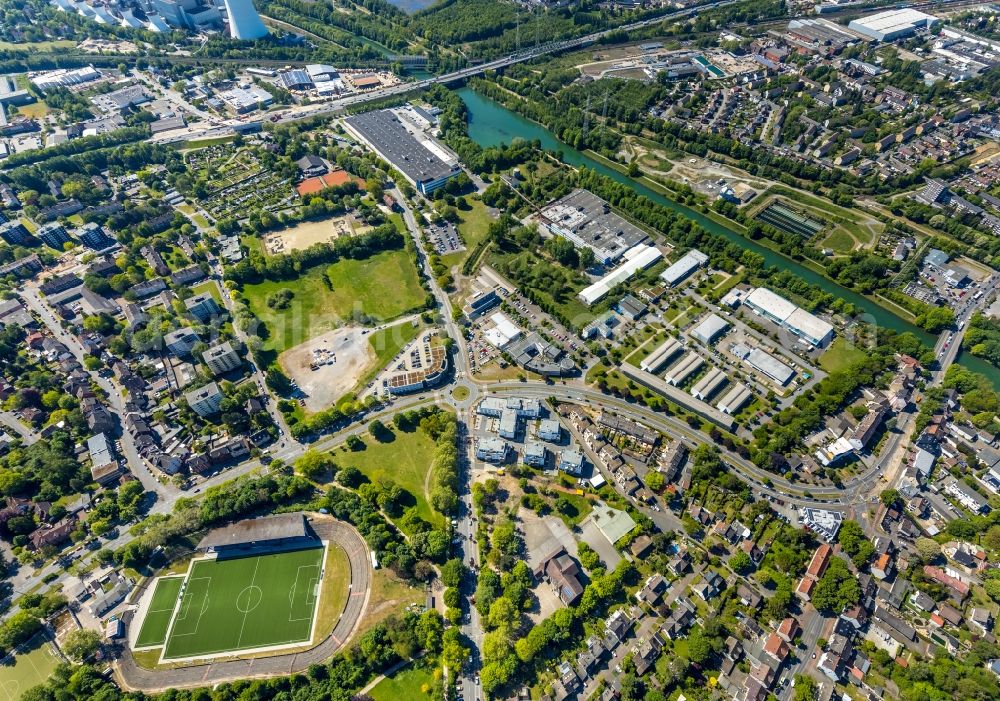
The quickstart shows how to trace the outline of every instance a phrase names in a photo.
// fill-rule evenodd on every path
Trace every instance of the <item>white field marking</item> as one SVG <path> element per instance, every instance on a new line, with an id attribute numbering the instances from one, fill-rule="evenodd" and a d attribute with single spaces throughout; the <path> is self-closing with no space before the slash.
<path id="1" fill-rule="evenodd" d="M 295 601 L 296 595 L 299 589 L 299 580 L 303 569 L 311 570 L 320 568 L 315 564 L 311 565 L 301 565 L 298 567 L 296 577 L 289 593 L 289 622 L 294 622 L 308 620 L 312 619 L 312 609 L 307 616 L 292 617 L 295 610 Z M 305 599 L 305 604 L 310 607 L 315 605 L 316 598 L 312 591 L 316 578 L 310 578 L 306 580 Z"/>
<path id="2" fill-rule="evenodd" d="M 212 577 L 199 577 L 189 582 L 184 597 L 187 604 L 182 617 L 179 611 L 172 624 L 170 633 L 167 639 L 174 637 L 183 637 L 197 634 L 200 627 L 200 622 L 205 612 L 207 611 L 209 602 L 209 595 Z M 182 633 L 173 633 L 174 624 L 187 620 L 188 615 L 191 611 L 192 602 L 197 594 L 191 593 L 195 582 L 201 582 L 206 580 L 208 584 L 204 590 L 200 609 L 197 613 L 194 630 Z"/>
<path id="3" fill-rule="evenodd" d="M 242 637 L 245 627 L 246 620 L 250 612 L 245 612 L 236 646 L 238 649 L 242 642 Z M 257 571 L 259 567 L 260 557 L 257 557 L 255 563 L 255 567 L 249 587 L 253 587 L 255 584 L 255 579 Z"/>

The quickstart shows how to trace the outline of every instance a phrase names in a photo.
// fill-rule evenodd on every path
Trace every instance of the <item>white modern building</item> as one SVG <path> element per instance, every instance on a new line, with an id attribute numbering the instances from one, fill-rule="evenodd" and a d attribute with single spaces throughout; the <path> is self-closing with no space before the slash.
<path id="1" fill-rule="evenodd" d="M 639 244 L 626 251 L 623 255 L 625 262 L 615 268 L 599 280 L 582 290 L 577 297 L 587 305 L 591 306 L 610 292 L 614 287 L 629 280 L 638 272 L 649 267 L 662 258 L 662 254 L 659 249 L 654 246 Z"/>
<path id="2" fill-rule="evenodd" d="M 661 273 L 660 277 L 669 287 L 674 287 L 685 279 L 708 261 L 708 256 L 702 252 L 696 249 L 692 249 Z"/>
<path id="3" fill-rule="evenodd" d="M 692 337 L 707 345 L 711 345 L 717 337 L 725 331 L 729 326 L 728 322 L 721 317 L 713 313 L 709 315 L 698 324 L 690 333 Z"/>
<path id="4" fill-rule="evenodd" d="M 755 313 L 768 319 L 814 346 L 823 347 L 832 340 L 834 333 L 832 325 L 766 288 L 761 287 L 753 290 L 745 297 L 743 304 Z"/>
<path id="5" fill-rule="evenodd" d="M 913 35 L 919 30 L 930 29 L 939 22 L 938 18 L 915 9 L 908 8 L 885 11 L 853 20 L 848 24 L 848 28 L 863 35 L 875 40 L 888 42 Z"/>

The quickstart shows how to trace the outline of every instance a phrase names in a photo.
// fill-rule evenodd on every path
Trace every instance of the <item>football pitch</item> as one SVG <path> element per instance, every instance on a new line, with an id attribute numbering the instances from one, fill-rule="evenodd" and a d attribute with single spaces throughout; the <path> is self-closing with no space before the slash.
<path id="1" fill-rule="evenodd" d="M 0 665 L 0 701 L 18 701 L 25 691 L 48 680 L 53 670 L 62 660 L 43 636 L 37 635 L 28 643 L 21 647 L 11 656 L 4 658 Z"/>
<path id="2" fill-rule="evenodd" d="M 186 577 L 168 577 L 157 580 L 150 606 L 143 621 L 136 643 L 136 648 L 163 645 L 162 661 L 215 656 L 223 654 L 304 643 L 311 640 L 322 575 L 325 547 L 230 558 L 194 560 Z"/>

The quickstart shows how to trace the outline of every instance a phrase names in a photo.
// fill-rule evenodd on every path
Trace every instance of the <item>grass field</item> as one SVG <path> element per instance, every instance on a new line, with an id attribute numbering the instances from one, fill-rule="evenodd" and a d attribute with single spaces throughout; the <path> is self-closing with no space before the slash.
<path id="1" fill-rule="evenodd" d="M 442 257 L 443 262 L 449 266 L 458 265 L 464 262 L 466 258 L 487 235 L 489 226 L 493 220 L 490 215 L 485 204 L 478 200 L 467 198 L 470 206 L 470 210 L 459 210 L 459 216 L 460 220 L 457 226 L 458 231 L 465 246 L 466 250 L 446 255 Z"/>
<path id="2" fill-rule="evenodd" d="M 426 698 L 430 698 L 429 693 L 424 693 L 423 688 L 433 689 L 434 680 L 432 671 L 428 666 L 418 661 L 411 664 L 379 682 L 368 694 L 374 701 L 396 701 Z"/>
<path id="3" fill-rule="evenodd" d="M 217 560 L 196 560 L 192 566 L 168 630 L 162 658 L 166 660 L 223 654 L 262 647 L 294 644 L 310 640 L 317 601 L 316 596 L 324 551 L 318 547 L 300 550 Z M 159 592 L 154 590 L 154 604 Z"/>
<path id="4" fill-rule="evenodd" d="M 18 701 L 27 690 L 48 680 L 55 667 L 62 661 L 51 645 L 44 637 L 39 635 L 20 648 L 13 657 L 7 656 L 0 665 L 0 701 Z"/>
<path id="5" fill-rule="evenodd" d="M 362 436 L 366 446 L 364 450 L 352 451 L 345 448 L 335 453 L 335 462 L 341 468 L 350 466 L 358 469 L 372 482 L 391 480 L 413 496 L 418 513 L 424 520 L 440 525 L 443 518 L 431 508 L 424 490 L 434 451 L 434 441 L 421 430 L 405 432 L 393 428 L 393 439 L 386 442 L 379 442 L 369 435 Z"/>
<path id="6" fill-rule="evenodd" d="M 136 642 L 136 647 L 145 647 L 161 645 L 165 642 L 171 618 L 184 578 L 180 577 L 165 577 L 157 579 L 149 608 L 143 620 Z"/>
<path id="7" fill-rule="evenodd" d="M 243 291 L 251 310 L 267 327 L 269 334 L 264 349 L 281 352 L 334 328 L 340 321 L 351 319 L 356 310 L 379 321 L 392 319 L 420 305 L 425 295 L 412 259 L 406 250 L 382 251 L 365 260 L 342 260 L 327 267 L 317 266 L 305 271 L 296 280 L 270 281 L 245 285 Z M 293 290 L 294 296 L 288 309 L 276 310 L 266 306 L 267 295 L 285 288 Z M 331 283 L 328 287 L 324 273 Z"/>
<path id="8" fill-rule="evenodd" d="M 819 366 L 828 373 L 836 372 L 847 369 L 854 363 L 867 357 L 865 351 L 854 347 L 851 342 L 841 337 L 837 337 L 819 359 Z"/>
<path id="9" fill-rule="evenodd" d="M 210 294 L 220 307 L 224 308 L 222 296 L 217 284 L 212 279 L 191 287 L 192 291 L 195 295 L 206 293 Z"/>

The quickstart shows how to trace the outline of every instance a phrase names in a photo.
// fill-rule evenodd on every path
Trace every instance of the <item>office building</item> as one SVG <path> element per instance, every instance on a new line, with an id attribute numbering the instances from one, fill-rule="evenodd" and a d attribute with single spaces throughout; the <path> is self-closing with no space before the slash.
<path id="1" fill-rule="evenodd" d="M 224 5 L 227 13 L 231 39 L 254 40 L 262 38 L 268 35 L 268 31 L 261 19 L 251 0 L 224 0 Z"/>
<path id="2" fill-rule="evenodd" d="M 242 358 L 228 341 L 216 345 L 208 349 L 203 353 L 202 357 L 205 364 L 214 375 L 219 375 L 230 371 L 240 367 L 243 363 Z"/>
<path id="3" fill-rule="evenodd" d="M 217 413 L 220 409 L 223 398 L 222 393 L 216 381 L 185 393 L 184 396 L 191 409 L 200 416 L 205 417 Z"/>
<path id="4" fill-rule="evenodd" d="M 62 251 L 65 244 L 71 241 L 70 236 L 62 224 L 57 221 L 53 221 L 40 226 L 37 231 L 37 237 L 45 244 L 51 248 Z"/>
<path id="5" fill-rule="evenodd" d="M 744 305 L 756 313 L 772 321 L 812 345 L 823 348 L 830 342 L 834 333 L 832 325 L 799 307 L 768 289 L 760 287 L 753 290 L 744 298 Z"/>
<path id="6" fill-rule="evenodd" d="M 401 173 L 418 191 L 425 195 L 429 194 L 443 186 L 452 178 L 457 176 L 461 171 L 457 164 L 446 158 L 447 153 L 428 139 L 419 139 L 408 131 L 394 112 L 390 110 L 377 110 L 346 118 L 344 124 L 346 129 L 357 138 L 365 143 L 380 157 Z"/>

